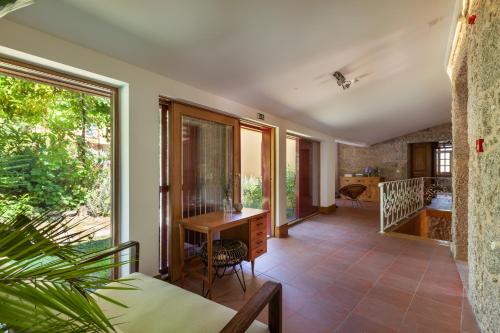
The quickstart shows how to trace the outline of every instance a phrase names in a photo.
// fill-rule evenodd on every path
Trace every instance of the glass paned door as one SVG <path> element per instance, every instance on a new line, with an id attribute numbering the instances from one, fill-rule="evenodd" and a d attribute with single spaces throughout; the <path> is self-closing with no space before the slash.
<path id="1" fill-rule="evenodd" d="M 203 233 L 186 232 L 183 240 L 179 238 L 178 224 L 181 219 L 189 217 L 223 210 L 224 202 L 228 202 L 228 197 L 234 203 L 240 201 L 240 141 L 239 120 L 225 115 L 207 110 L 196 106 L 174 101 L 169 112 L 169 201 L 171 224 L 171 232 L 169 236 L 169 274 L 171 279 L 175 281 L 180 277 L 180 251 L 184 251 L 184 257 L 188 258 L 195 255 L 199 246 L 205 241 Z"/>
<path id="2" fill-rule="evenodd" d="M 182 218 L 223 210 L 224 201 L 233 197 L 233 127 L 228 125 L 206 120 L 198 119 L 183 115 L 182 121 Z"/>
<path id="3" fill-rule="evenodd" d="M 168 269 L 169 242 L 168 240 L 170 220 L 169 207 L 169 116 L 170 102 L 164 100 L 160 100 L 160 186 L 159 190 L 160 196 L 160 265 L 160 274 L 168 274 Z"/>

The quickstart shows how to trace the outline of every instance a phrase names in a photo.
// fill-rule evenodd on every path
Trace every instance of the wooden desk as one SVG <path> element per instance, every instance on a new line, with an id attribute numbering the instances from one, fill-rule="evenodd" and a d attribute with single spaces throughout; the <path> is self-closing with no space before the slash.
<path id="1" fill-rule="evenodd" d="M 185 277 L 184 262 L 184 250 L 185 229 L 207 234 L 207 250 L 208 258 L 212 258 L 212 244 L 214 233 L 220 232 L 220 239 L 237 239 L 242 241 L 248 246 L 248 253 L 245 260 L 251 262 L 252 266 L 252 275 L 254 272 L 255 259 L 261 255 L 267 252 L 267 221 L 266 216 L 269 211 L 257 209 L 244 208 L 241 213 L 224 214 L 223 212 L 219 211 L 183 219 L 179 221 L 180 239 L 181 278 Z M 201 276 L 208 283 L 208 297 L 212 298 L 212 285 L 213 273 L 212 260 L 208 260 L 207 267 L 207 276 Z"/>

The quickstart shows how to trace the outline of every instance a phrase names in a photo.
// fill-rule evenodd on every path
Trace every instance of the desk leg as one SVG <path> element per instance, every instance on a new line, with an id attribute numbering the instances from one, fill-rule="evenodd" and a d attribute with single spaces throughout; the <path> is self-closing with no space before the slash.
<path id="1" fill-rule="evenodd" d="M 185 275 L 184 268 L 184 246 L 185 232 L 184 228 L 182 224 L 179 224 L 179 230 L 180 236 L 179 240 L 180 246 L 180 255 L 179 253 L 180 261 L 180 270 L 181 286 L 185 285 L 184 284 L 184 279 Z"/>
<path id="2" fill-rule="evenodd" d="M 256 275 L 254 273 L 255 260 L 251 260 L 251 263 L 252 275 Z"/>
<path id="3" fill-rule="evenodd" d="M 208 261 L 207 265 L 208 283 L 208 298 L 212 300 L 212 281 L 213 277 L 212 266 L 213 262 L 212 247 L 212 242 L 213 236 L 211 232 L 207 232 L 207 257 Z"/>

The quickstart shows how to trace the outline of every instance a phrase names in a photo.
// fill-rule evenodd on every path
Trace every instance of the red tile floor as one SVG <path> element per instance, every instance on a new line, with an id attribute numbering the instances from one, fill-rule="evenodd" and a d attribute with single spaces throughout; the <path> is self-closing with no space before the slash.
<path id="1" fill-rule="evenodd" d="M 448 247 L 438 245 L 425 241 L 396 238 L 378 234 L 378 207 L 365 205 L 361 208 L 353 208 L 348 204 L 342 204 L 336 212 L 330 215 L 318 215 L 289 229 L 289 237 L 284 239 L 271 238 L 268 243 L 268 253 L 256 260 L 255 276 L 251 275 L 250 266 L 246 264 L 244 268 L 248 292 L 243 293 L 235 276 L 229 276 L 215 282 L 213 300 L 237 310 L 265 281 L 274 280 L 283 283 L 283 310 L 284 332 L 479 332 L 455 264 Z M 194 292 L 201 293 L 201 281 L 187 278 L 183 287 Z M 260 315 L 259 320 L 266 322 L 267 309 Z"/>

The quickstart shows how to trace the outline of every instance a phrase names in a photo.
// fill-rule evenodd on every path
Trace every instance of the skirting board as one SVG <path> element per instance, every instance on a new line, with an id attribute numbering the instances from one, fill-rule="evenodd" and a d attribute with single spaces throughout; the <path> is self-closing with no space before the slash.
<path id="1" fill-rule="evenodd" d="M 288 224 L 286 224 L 279 226 L 275 226 L 275 237 L 280 238 L 284 238 L 288 237 Z"/>
<path id="2" fill-rule="evenodd" d="M 321 207 L 320 205 L 319 212 L 322 214 L 330 214 L 336 211 L 336 204 L 333 204 L 333 205 L 326 207 Z"/>

